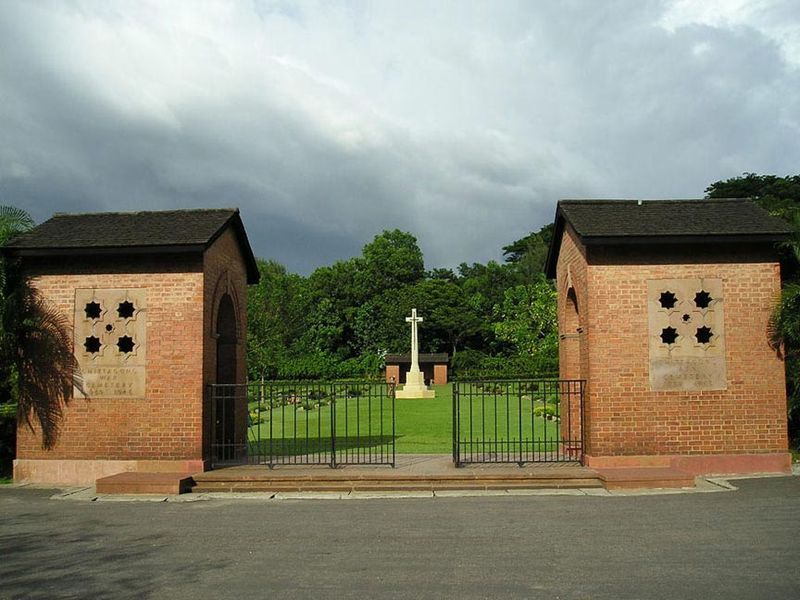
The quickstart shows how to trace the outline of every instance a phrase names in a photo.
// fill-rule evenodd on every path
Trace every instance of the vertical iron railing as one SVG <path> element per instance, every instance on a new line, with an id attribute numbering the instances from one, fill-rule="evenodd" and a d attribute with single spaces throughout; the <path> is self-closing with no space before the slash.
<path id="1" fill-rule="evenodd" d="M 515 380 L 459 381 L 453 383 L 453 461 L 458 466 L 473 463 L 515 463 L 521 465 L 534 462 L 583 462 L 583 431 L 585 380 L 529 379 Z"/>
<path id="2" fill-rule="evenodd" d="M 209 386 L 212 417 L 212 467 L 239 464 L 261 464 L 272 466 L 283 464 L 326 465 L 333 467 L 350 464 L 395 465 L 395 385 L 390 383 L 301 381 L 291 382 L 262 381 L 248 384 L 218 384 Z"/>

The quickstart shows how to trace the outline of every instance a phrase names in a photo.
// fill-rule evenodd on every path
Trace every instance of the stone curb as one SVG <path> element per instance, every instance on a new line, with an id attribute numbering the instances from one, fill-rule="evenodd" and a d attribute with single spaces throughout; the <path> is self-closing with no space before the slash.
<path id="1" fill-rule="evenodd" d="M 117 495 L 97 494 L 94 487 L 65 488 L 50 497 L 55 500 L 93 502 L 191 502 L 221 500 L 234 501 L 250 500 L 254 501 L 343 500 L 410 499 L 459 498 L 477 497 L 563 496 L 606 497 L 627 497 L 729 492 L 739 490 L 729 480 L 779 477 L 788 475 L 763 474 L 756 475 L 721 477 L 697 477 L 695 488 L 685 488 L 671 489 L 667 488 L 620 490 L 609 491 L 601 488 L 550 489 L 464 490 L 414 491 L 390 491 L 372 492 L 362 491 L 340 492 L 207 492 L 195 494 L 170 495 L 156 494 Z M 14 487 L 35 487 L 22 485 Z"/>

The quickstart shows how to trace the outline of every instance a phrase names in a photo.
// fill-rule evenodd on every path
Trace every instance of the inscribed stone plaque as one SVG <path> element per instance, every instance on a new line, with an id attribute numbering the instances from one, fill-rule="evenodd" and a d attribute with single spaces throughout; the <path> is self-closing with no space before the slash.
<path id="1" fill-rule="evenodd" d="M 721 390 L 727 388 L 725 357 L 725 346 L 722 281 L 718 279 L 671 279 L 648 281 L 649 356 L 650 362 L 649 374 L 651 390 Z"/>
<path id="2" fill-rule="evenodd" d="M 82 372 L 86 393 L 91 398 L 145 398 L 146 321 L 146 292 L 142 289 L 77 289 L 75 297 L 75 328 L 74 351 Z M 76 387 L 75 397 L 85 397 Z"/>

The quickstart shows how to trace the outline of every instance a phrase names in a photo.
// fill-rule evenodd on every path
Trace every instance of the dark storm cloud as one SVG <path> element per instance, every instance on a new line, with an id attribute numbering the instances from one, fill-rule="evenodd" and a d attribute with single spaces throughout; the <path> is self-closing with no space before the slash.
<path id="1" fill-rule="evenodd" d="M 502 246 L 551 220 L 558 197 L 699 197 L 708 183 L 746 171 L 796 173 L 800 107 L 800 32 L 789 2 L 645 2 L 460 3 L 436 5 L 400 3 L 305 4 L 280 2 L 179 4 L 175 3 L 4 3 L 0 18 L 0 200 L 26 208 L 40 221 L 56 211 L 132 210 L 206 206 L 241 206 L 255 252 L 303 272 L 353 254 L 381 229 L 398 227 L 417 234 L 429 267 L 498 258 Z"/>

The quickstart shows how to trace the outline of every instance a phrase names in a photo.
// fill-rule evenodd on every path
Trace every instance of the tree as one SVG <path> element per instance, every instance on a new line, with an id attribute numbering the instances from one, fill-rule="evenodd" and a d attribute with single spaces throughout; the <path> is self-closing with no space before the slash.
<path id="1" fill-rule="evenodd" d="M 457 282 L 457 276 L 452 269 L 446 268 L 434 268 L 426 274 L 426 278 L 434 280 L 444 280 L 453 282 Z"/>
<path id="2" fill-rule="evenodd" d="M 800 208 L 800 175 L 781 177 L 773 175 L 760 175 L 753 173 L 744 173 L 744 175 L 715 182 L 708 186 L 705 191 L 707 198 L 746 198 L 753 199 L 773 215 L 786 218 L 788 214 Z"/>
<path id="3" fill-rule="evenodd" d="M 493 324 L 497 318 L 495 307 L 502 303 L 505 290 L 516 285 L 524 284 L 524 278 L 514 264 L 500 264 L 494 261 L 490 261 L 484 265 L 477 263 L 470 265 L 463 263 L 459 266 L 459 284 L 469 309 L 480 318 L 481 324 L 474 338 L 477 343 L 473 348 L 488 353 L 494 353 L 506 350 L 505 344 L 497 339 Z"/>
<path id="4" fill-rule="evenodd" d="M 502 248 L 506 262 L 515 265 L 526 281 L 531 281 L 540 273 L 544 273 L 545 265 L 553 235 L 553 223 L 544 226 L 538 232 L 534 232 Z"/>
<path id="5" fill-rule="evenodd" d="M 78 365 L 72 350 L 72 341 L 65 316 L 56 308 L 48 304 L 28 282 L 18 261 L 4 255 L 0 260 L 0 365 L 4 400 L 17 402 L 17 414 L 32 430 L 37 426 L 41 432 L 43 446 L 48 449 L 55 444 L 65 404 L 69 401 L 73 386 L 83 388 Z M 0 245 L 5 245 L 14 236 L 32 227 L 34 222 L 24 211 L 11 207 L 0 207 Z"/>
<path id="6" fill-rule="evenodd" d="M 450 352 L 451 358 L 455 358 L 459 347 L 465 339 L 479 331 L 482 324 L 481 318 L 469 304 L 460 287 L 452 281 L 439 279 L 422 281 L 411 290 L 411 294 L 414 299 L 414 307 L 422 309 L 425 320 L 423 324 L 425 335 L 430 337 L 431 341 L 443 340 L 433 349 L 440 350 L 446 350 Z M 442 342 L 448 344 L 445 349 Z"/>
<path id="7" fill-rule="evenodd" d="M 490 320 L 495 305 L 502 302 L 504 292 L 507 288 L 524 283 L 524 279 L 513 265 L 507 264 L 500 264 L 495 261 L 490 261 L 484 265 L 476 262 L 471 265 L 464 263 L 458 266 L 459 278 L 459 284 L 472 305 L 482 315 Z"/>
<path id="8" fill-rule="evenodd" d="M 534 356 L 550 355 L 556 353 L 557 347 L 556 293 L 552 283 L 541 274 L 534 283 L 512 287 L 505 291 L 503 302 L 496 309 L 499 319 L 494 328 L 497 337 L 512 344 L 519 353 Z"/>
<path id="9" fill-rule="evenodd" d="M 361 273 L 363 287 L 372 295 L 391 289 L 397 289 L 407 285 L 411 285 L 423 279 L 425 274 L 423 256 L 415 237 L 409 233 L 396 230 L 385 231 L 375 237 L 372 242 L 365 245 L 362 252 L 363 258 Z"/>
<path id="10" fill-rule="evenodd" d="M 15 361 L 11 357 L 10 350 L 15 341 L 14 337 L 17 316 L 12 314 L 12 303 L 18 275 L 15 264 L 7 258 L 4 254 L 0 253 L 0 351 L 3 359 L 0 363 L 0 403 L 16 401 L 16 389 L 17 373 Z M 23 210 L 9 206 L 0 206 L 0 246 L 4 246 L 13 237 L 33 227 L 34 223 L 31 217 Z"/>
<path id="11" fill-rule="evenodd" d="M 800 440 L 800 394 L 800 282 L 794 282 L 786 285 L 782 291 L 781 298 L 774 311 L 770 325 L 770 335 L 773 347 L 784 355 L 786 363 L 788 411 L 790 438 L 797 444 Z"/>
<path id="12" fill-rule="evenodd" d="M 265 372 L 274 373 L 294 342 L 301 337 L 306 330 L 305 321 L 308 311 L 308 295 L 306 280 L 298 275 L 288 273 L 284 266 L 274 261 L 257 260 L 260 277 L 258 285 L 248 287 L 248 339 L 247 348 L 250 377 L 259 377 Z"/>
<path id="13" fill-rule="evenodd" d="M 784 282 L 781 298 L 775 308 L 770 325 L 770 335 L 773 346 L 784 354 L 786 362 L 789 432 L 795 444 L 800 444 L 800 175 L 781 177 L 773 175 L 760 175 L 753 173 L 745 173 L 741 176 L 713 183 L 706 190 L 707 198 L 748 198 L 756 202 L 773 215 L 784 219 L 794 228 L 794 234 L 790 239 L 777 245 L 781 253 L 782 275 Z"/>

